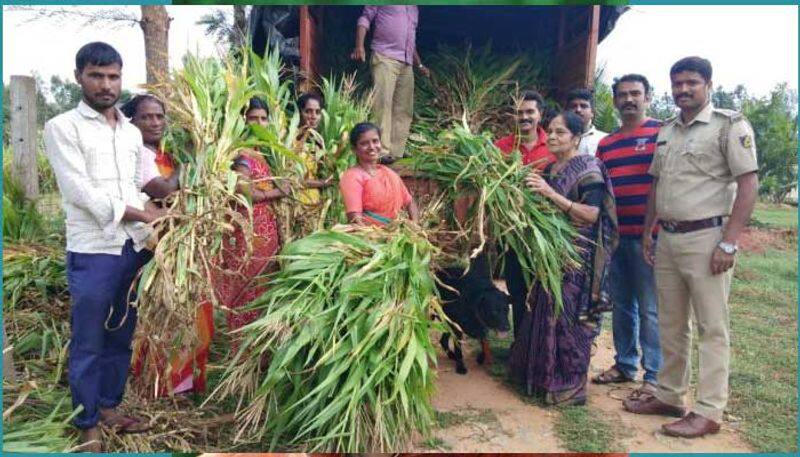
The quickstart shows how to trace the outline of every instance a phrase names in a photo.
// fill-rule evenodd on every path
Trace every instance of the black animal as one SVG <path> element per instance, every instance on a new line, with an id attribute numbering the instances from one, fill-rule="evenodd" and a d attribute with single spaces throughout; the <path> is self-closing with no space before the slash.
<path id="1" fill-rule="evenodd" d="M 442 334 L 440 342 L 447 355 L 456 362 L 456 373 L 466 374 L 467 370 L 464 364 L 460 341 L 464 333 L 479 340 L 481 344 L 481 352 L 477 358 L 478 364 L 491 363 L 491 355 L 487 338 L 490 329 L 506 333 L 509 329 L 508 315 L 510 300 L 509 296 L 494 286 L 486 257 L 482 255 L 474 259 L 470 269 L 465 276 L 463 268 L 447 268 L 437 271 L 437 277 L 441 283 L 438 288 L 444 311 L 449 319 L 458 325 L 461 329 L 451 326 L 451 332 Z M 449 339 L 452 332 L 454 338 L 454 349 L 450 350 Z"/>

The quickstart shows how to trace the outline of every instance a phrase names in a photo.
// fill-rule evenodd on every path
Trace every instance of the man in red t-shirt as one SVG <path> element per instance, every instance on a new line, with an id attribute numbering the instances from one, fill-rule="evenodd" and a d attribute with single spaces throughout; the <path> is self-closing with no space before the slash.
<path id="1" fill-rule="evenodd" d="M 524 165 L 530 165 L 542 171 L 548 165 L 556 161 L 555 157 L 547 148 L 547 133 L 539 124 L 542 118 L 542 110 L 544 106 L 544 101 L 541 95 L 534 91 L 527 90 L 522 93 L 516 105 L 517 134 L 513 134 L 495 141 L 496 146 L 507 155 L 514 151 L 519 151 Z M 521 266 L 516 253 L 509 251 L 505 255 L 504 277 L 508 291 L 511 297 L 514 332 L 515 338 L 518 333 L 526 307 L 525 301 L 528 293 Z"/>
<path id="2" fill-rule="evenodd" d="M 541 120 L 544 101 L 541 95 L 534 91 L 528 90 L 522 93 L 516 107 L 516 114 L 518 134 L 513 134 L 496 140 L 495 144 L 503 153 L 508 154 L 515 150 L 519 150 L 524 166 L 533 163 L 536 168 L 543 169 L 550 163 L 555 162 L 556 158 L 547 148 L 547 133 L 539 124 Z"/>

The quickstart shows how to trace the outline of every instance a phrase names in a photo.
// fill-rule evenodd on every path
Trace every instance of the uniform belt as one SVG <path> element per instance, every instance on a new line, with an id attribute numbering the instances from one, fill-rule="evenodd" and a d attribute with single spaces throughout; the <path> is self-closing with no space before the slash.
<path id="1" fill-rule="evenodd" d="M 669 233 L 686 233 L 713 227 L 723 226 L 724 218 L 721 216 L 716 216 L 710 218 L 698 220 L 686 221 L 671 221 L 663 220 L 659 221 L 662 228 Z"/>

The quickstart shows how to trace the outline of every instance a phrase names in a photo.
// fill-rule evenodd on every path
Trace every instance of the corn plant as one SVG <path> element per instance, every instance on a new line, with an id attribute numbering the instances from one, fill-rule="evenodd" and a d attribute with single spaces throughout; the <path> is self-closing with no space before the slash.
<path id="1" fill-rule="evenodd" d="M 431 403 L 436 352 L 430 340 L 430 330 L 442 330 L 442 324 L 431 320 L 432 314 L 441 316 L 430 265 L 434 249 L 423 236 L 400 224 L 387 231 L 375 228 L 345 229 L 341 227 L 315 233 L 285 246 L 280 255 L 281 269 L 270 281 L 271 288 L 250 306 L 263 312 L 259 319 L 241 329 L 242 347 L 227 369 L 222 382 L 212 396 L 237 398 L 238 437 L 249 437 L 267 443 L 269 449 L 285 448 L 331 452 L 389 451 L 403 449 L 414 431 L 427 432 L 434 419 Z"/>
<path id="2" fill-rule="evenodd" d="M 270 110 L 277 109 L 281 113 L 274 115 L 270 114 L 270 123 L 267 127 L 251 126 L 252 137 L 261 144 L 265 156 L 273 168 L 274 173 L 299 185 L 308 171 L 306 163 L 300 158 L 299 153 L 309 154 L 318 165 L 317 178 L 322 179 L 332 177 L 335 183 L 345 170 L 355 164 L 355 156 L 349 152 L 349 133 L 354 125 L 368 119 L 372 95 L 361 97 L 356 95 L 357 88 L 352 75 L 340 78 L 322 78 L 319 88 L 326 105 L 318 130 L 307 130 L 307 141 L 297 141 L 300 132 L 298 128 L 299 118 L 297 106 L 291 118 L 283 111 L 289 108 L 286 94 L 290 91 L 290 81 L 280 81 L 281 68 L 279 60 L 268 55 L 262 60 L 253 59 L 261 65 L 253 70 L 257 90 L 267 100 L 279 100 L 278 104 L 270 102 Z M 295 197 L 273 203 L 279 219 L 282 239 L 287 242 L 309 234 L 314 230 L 346 221 L 340 193 L 336 185 L 321 190 L 321 203 L 312 205 L 305 204 Z"/>
<path id="3" fill-rule="evenodd" d="M 171 84 L 160 88 L 174 127 L 184 133 L 176 138 L 187 138 L 187 143 L 172 146 L 173 155 L 182 166 L 181 189 L 169 202 L 170 214 L 160 224 L 160 238 L 154 252 L 154 260 L 143 269 L 137 301 L 140 324 L 137 329 L 137 345 L 147 344 L 145 363 L 145 379 L 153 381 L 159 376 L 157 360 L 167 360 L 173 350 L 183 351 L 198 343 L 194 325 L 197 306 L 206 299 L 218 305 L 212 285 L 212 273 L 220 258 L 223 239 L 238 230 L 252 235 L 252 206 L 247 198 L 236 192 L 237 175 L 229 168 L 240 148 L 247 129 L 241 112 L 255 92 L 247 72 L 247 62 L 241 63 L 230 60 L 201 59 L 190 55 L 185 58 L 184 68 L 173 74 Z M 252 253 L 252 236 L 245 236 L 247 243 L 246 261 Z M 237 211 L 236 206 L 247 208 L 249 217 Z"/>
<path id="4" fill-rule="evenodd" d="M 417 78 L 415 114 L 417 118 L 414 128 L 415 132 L 437 132 L 448 128 L 454 122 L 459 122 L 465 117 L 471 131 L 478 132 L 488 129 L 495 133 L 508 129 L 511 111 L 510 107 L 513 96 L 523 89 L 538 88 L 546 78 L 546 60 L 544 56 L 534 53 L 524 53 L 508 56 L 493 52 L 490 44 L 479 48 L 468 46 L 460 48 L 441 46 L 436 53 L 426 59 L 430 64 L 431 78 Z"/>
<path id="5" fill-rule="evenodd" d="M 320 163 L 319 173 L 322 178 L 333 177 L 337 183 L 342 174 L 356 163 L 355 154 L 350 151 L 349 142 L 349 133 L 356 124 L 366 121 L 369 117 L 372 103 L 372 93 L 362 96 L 357 95 L 357 86 L 355 82 L 355 73 L 338 79 L 334 77 L 322 78 L 320 85 L 320 90 L 326 106 L 323 111 L 319 129 L 319 138 L 324 146 L 320 152 L 318 159 Z M 343 202 L 338 186 L 332 186 L 322 190 L 323 200 L 330 200 L 330 208 L 327 222 L 330 224 L 345 223 L 346 219 Z"/>

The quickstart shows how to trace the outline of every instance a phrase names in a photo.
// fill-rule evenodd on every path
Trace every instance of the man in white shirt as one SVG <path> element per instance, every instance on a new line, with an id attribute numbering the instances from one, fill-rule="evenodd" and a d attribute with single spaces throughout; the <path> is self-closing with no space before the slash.
<path id="1" fill-rule="evenodd" d="M 145 422 L 118 413 L 115 409 L 122 399 L 131 358 L 131 343 L 136 323 L 136 310 L 129 307 L 129 289 L 139 269 L 151 259 L 152 253 L 143 247 L 153 231 L 148 224 L 164 214 L 141 191 L 139 156 L 143 148 L 141 134 L 115 106 L 120 96 L 122 60 L 117 51 L 107 43 L 95 42 L 84 46 L 77 52 L 75 76 L 82 89 L 82 99 L 78 107 L 49 120 L 45 126 L 45 149 L 57 181 L 66 218 L 67 256 L 67 279 L 72 302 L 71 315 L 72 332 L 68 363 L 70 388 L 74 407 L 84 406 L 73 422 L 81 431 L 83 450 L 101 452 L 99 421 L 120 432 L 138 432 L 147 429 Z"/>
<path id="2" fill-rule="evenodd" d="M 594 110 L 594 103 L 593 94 L 591 90 L 584 88 L 575 89 L 568 93 L 566 104 L 567 110 L 572 111 L 583 119 L 583 130 L 579 147 L 579 153 L 586 154 L 595 155 L 599 143 L 601 139 L 608 135 L 608 133 L 597 130 L 593 124 Z"/>

